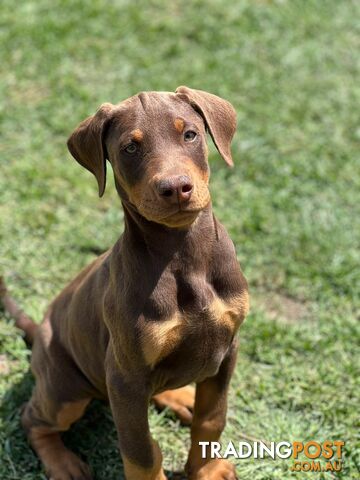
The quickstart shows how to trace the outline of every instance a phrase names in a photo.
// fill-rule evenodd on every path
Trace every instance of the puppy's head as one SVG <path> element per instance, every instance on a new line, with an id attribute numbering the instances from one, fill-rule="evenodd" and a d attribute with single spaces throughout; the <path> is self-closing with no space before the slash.
<path id="1" fill-rule="evenodd" d="M 209 177 L 209 167 L 207 157 L 206 131 L 209 132 L 220 154 L 228 165 L 233 166 L 230 148 L 230 144 L 236 128 L 236 114 L 230 103 L 214 95 L 185 87 L 179 87 L 175 93 L 161 92 L 144 92 L 130 98 L 117 105 L 103 104 L 96 114 L 82 122 L 68 139 L 68 147 L 75 160 L 94 174 L 98 182 L 100 196 L 104 194 L 106 179 L 106 160 L 108 159 L 113 167 L 117 188 L 122 198 L 132 204 L 142 216 L 151 221 L 175 228 L 189 226 L 196 218 L 199 212 L 210 203 L 210 195 L 208 187 Z"/>

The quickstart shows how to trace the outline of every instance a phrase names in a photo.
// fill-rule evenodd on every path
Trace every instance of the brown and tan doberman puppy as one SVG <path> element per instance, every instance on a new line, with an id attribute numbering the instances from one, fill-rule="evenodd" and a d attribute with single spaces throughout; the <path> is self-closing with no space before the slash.
<path id="1" fill-rule="evenodd" d="M 175 93 L 159 92 L 140 93 L 116 105 L 105 104 L 92 116 L 82 122 L 69 138 L 68 146 L 73 157 L 96 176 L 100 196 L 104 193 L 106 176 L 106 159 L 112 164 L 116 186 L 125 212 L 125 230 L 113 247 L 81 272 L 52 302 L 41 325 L 34 331 L 34 325 L 20 312 L 4 289 L 2 295 L 5 305 L 33 341 L 32 368 L 36 381 L 33 393 L 23 412 L 22 422 L 32 446 L 40 458 L 50 478 L 54 480 L 83 480 L 92 478 L 89 468 L 63 445 L 60 434 L 81 417 L 91 398 L 108 399 L 118 433 L 126 480 L 166 480 L 162 465 L 162 456 L 157 442 L 152 439 L 148 422 L 148 406 L 151 399 L 160 407 L 170 407 L 184 423 L 191 423 L 191 446 L 185 469 L 190 480 L 235 480 L 235 468 L 226 459 L 202 459 L 198 441 L 218 441 L 225 424 L 228 386 L 235 363 L 237 348 L 236 333 L 248 310 L 247 284 L 238 265 L 233 244 L 224 228 L 213 215 L 208 185 L 209 169 L 207 158 L 206 131 L 210 134 L 222 158 L 232 166 L 230 145 L 236 126 L 236 113 L 227 101 L 205 92 L 180 86 Z M 187 385 L 196 382 L 195 405 L 192 387 Z"/>

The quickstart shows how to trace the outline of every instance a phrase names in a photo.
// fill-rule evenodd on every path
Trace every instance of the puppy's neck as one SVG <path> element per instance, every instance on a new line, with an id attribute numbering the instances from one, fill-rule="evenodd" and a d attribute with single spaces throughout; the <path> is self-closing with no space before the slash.
<path id="1" fill-rule="evenodd" d="M 148 220 L 139 213 L 135 206 L 126 200 L 122 199 L 122 203 L 124 211 L 125 222 L 124 241 L 140 247 L 146 247 L 148 252 L 157 256 L 166 257 L 171 257 L 177 252 L 187 250 L 187 244 L 194 252 L 196 244 L 201 248 L 201 244 L 211 243 L 216 236 L 216 230 L 212 210 L 211 203 L 202 211 L 198 215 L 194 222 L 186 228 L 170 228 L 164 225 L 157 223 Z"/>

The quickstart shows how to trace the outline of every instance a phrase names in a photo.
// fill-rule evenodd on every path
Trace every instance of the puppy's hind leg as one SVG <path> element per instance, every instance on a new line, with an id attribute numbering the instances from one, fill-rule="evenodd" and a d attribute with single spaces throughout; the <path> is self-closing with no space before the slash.
<path id="1" fill-rule="evenodd" d="M 193 410 L 195 398 L 195 388 L 189 385 L 184 387 L 172 390 L 168 390 L 154 396 L 153 396 L 152 400 L 156 407 L 161 410 L 165 408 L 168 408 L 174 412 L 176 416 L 180 419 L 181 423 L 185 425 L 190 425 L 192 421 L 193 415 Z"/>
<path id="2" fill-rule="evenodd" d="M 25 407 L 22 416 L 22 424 L 27 433 L 30 444 L 37 454 L 41 461 L 50 480 L 93 480 L 89 467 L 78 457 L 65 447 L 59 432 L 68 430 L 71 424 L 81 417 L 90 399 L 85 399 L 59 404 L 52 402 L 47 398 L 45 403 L 39 401 L 41 396 L 35 387 L 35 389 L 32 397 Z"/>

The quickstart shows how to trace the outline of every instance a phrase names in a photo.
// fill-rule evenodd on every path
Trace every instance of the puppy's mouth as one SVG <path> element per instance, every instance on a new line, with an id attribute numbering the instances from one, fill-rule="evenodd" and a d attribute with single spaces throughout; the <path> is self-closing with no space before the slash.
<path id="1" fill-rule="evenodd" d="M 164 219 L 169 218 L 175 216 L 184 216 L 198 214 L 201 210 L 202 212 L 203 208 L 199 208 L 189 207 L 182 205 L 172 211 L 166 214 L 163 218 Z"/>
<path id="2" fill-rule="evenodd" d="M 205 199 L 204 197 L 201 202 L 192 202 L 190 199 L 190 202 L 176 205 L 175 204 L 173 209 L 169 210 L 162 215 L 159 215 L 155 221 L 170 227 L 183 227 L 190 226 L 196 219 L 201 212 L 206 209 L 210 202 L 210 195 L 207 195 Z"/>
<path id="3" fill-rule="evenodd" d="M 171 228 L 185 228 L 190 226 L 196 219 L 200 212 L 204 210 L 209 205 L 211 198 L 207 185 L 199 185 L 194 191 L 190 199 L 171 203 L 155 194 L 153 190 L 148 191 L 144 194 L 137 198 L 134 195 L 131 199 L 133 204 L 140 214 L 150 221 L 164 225 Z"/>
<path id="4" fill-rule="evenodd" d="M 175 216 L 183 216 L 197 214 L 205 208 L 205 206 L 201 208 L 198 207 L 196 208 L 189 206 L 184 205 L 180 205 L 172 211 L 168 213 L 160 219 L 164 219 L 169 218 Z"/>
<path id="5" fill-rule="evenodd" d="M 190 226 L 196 219 L 198 215 L 204 208 L 188 208 L 186 209 L 182 208 L 178 208 L 177 211 L 171 213 L 163 217 L 157 219 L 156 222 L 174 228 L 178 228 Z"/>
<path id="6" fill-rule="evenodd" d="M 164 209 L 158 210 L 155 208 L 144 208 L 144 206 L 139 206 L 138 209 L 139 213 L 144 216 L 147 220 L 164 225 L 170 228 L 185 228 L 190 227 L 192 223 L 194 223 L 200 212 L 204 210 L 210 203 L 210 197 L 205 206 L 204 205 L 196 207 L 189 205 L 173 205 L 177 208 L 162 210 Z"/>

